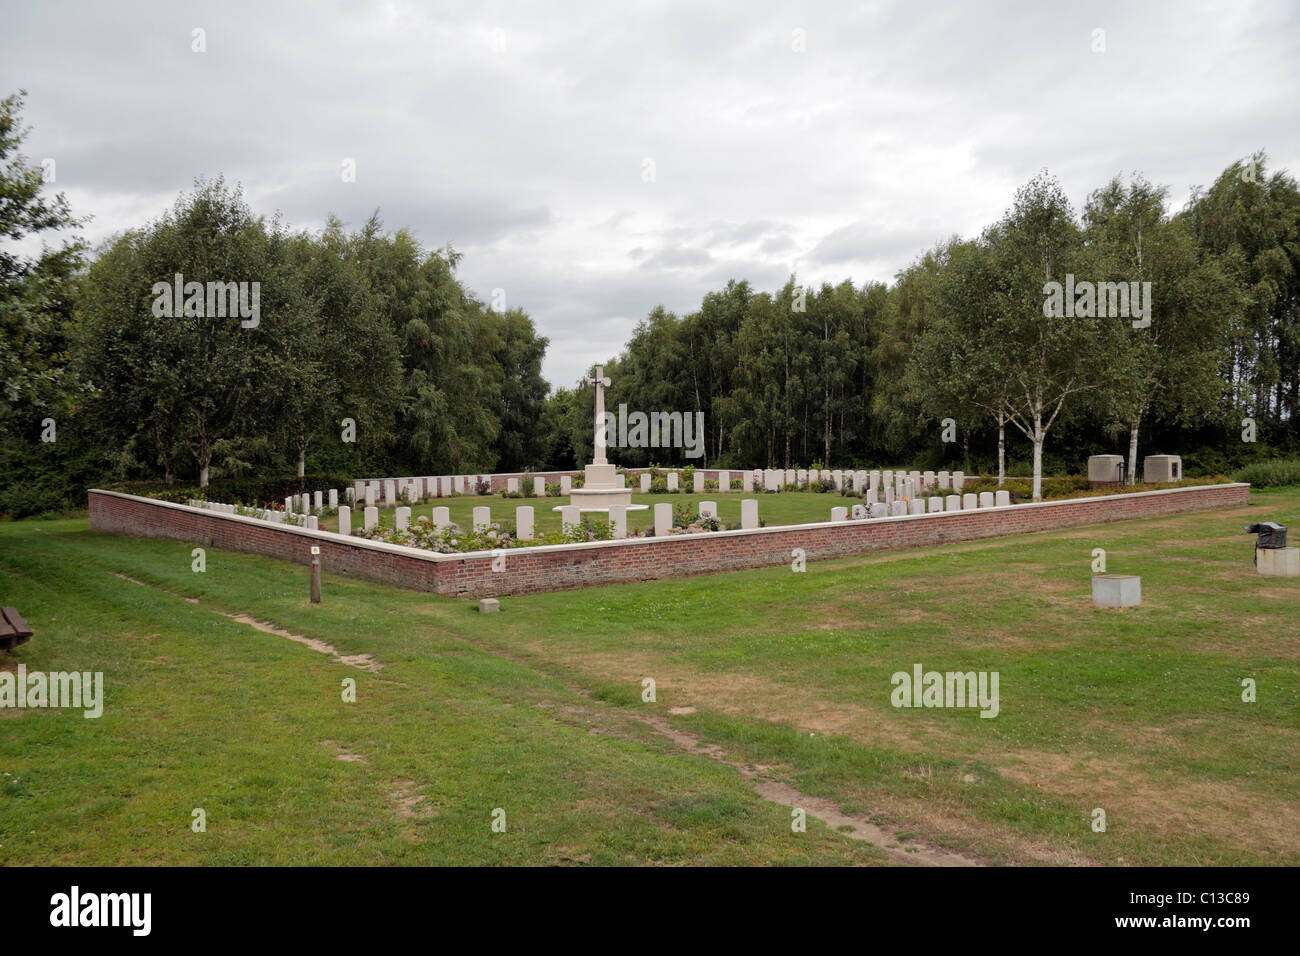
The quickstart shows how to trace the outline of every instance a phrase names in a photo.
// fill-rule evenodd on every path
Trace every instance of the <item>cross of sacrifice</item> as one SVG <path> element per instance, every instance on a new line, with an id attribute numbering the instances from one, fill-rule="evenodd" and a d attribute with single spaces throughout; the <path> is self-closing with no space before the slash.
<path id="1" fill-rule="evenodd" d="M 595 378 L 588 379 L 587 384 L 595 385 L 595 414 L 594 453 L 593 464 L 602 465 L 607 464 L 604 401 L 603 389 L 611 386 L 611 380 L 604 375 L 604 365 L 595 365 Z"/>

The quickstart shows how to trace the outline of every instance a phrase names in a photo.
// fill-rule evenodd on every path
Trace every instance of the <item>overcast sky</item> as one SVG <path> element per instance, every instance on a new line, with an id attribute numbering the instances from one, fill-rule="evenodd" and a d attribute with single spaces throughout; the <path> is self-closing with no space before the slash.
<path id="1" fill-rule="evenodd" d="M 484 300 L 503 288 L 508 306 L 525 308 L 551 343 L 543 372 L 553 384 L 570 385 L 591 363 L 616 355 L 638 321 L 659 303 L 683 315 L 732 277 L 772 290 L 794 271 L 803 282 L 889 280 L 926 248 L 952 234 L 972 236 L 1003 213 L 1016 188 L 1047 166 L 1077 205 L 1113 175 L 1137 170 L 1168 188 L 1175 210 L 1233 161 L 1264 147 L 1272 165 L 1300 173 L 1300 7 L 1299 3 L 767 3 L 237 3 L 64 3 L 3 0 L 0 4 L 0 94 L 27 89 L 28 159 L 56 162 L 57 182 L 77 214 L 94 216 L 85 234 L 92 242 L 155 218 L 201 175 L 239 181 L 254 210 L 315 230 L 330 212 L 357 226 L 378 206 L 388 227 L 408 226 L 431 249 L 451 242 L 464 255 L 460 276 Z M 343 162 L 355 161 L 355 182 L 343 182 Z M 193 52 L 195 29 L 203 29 L 206 52 Z"/>

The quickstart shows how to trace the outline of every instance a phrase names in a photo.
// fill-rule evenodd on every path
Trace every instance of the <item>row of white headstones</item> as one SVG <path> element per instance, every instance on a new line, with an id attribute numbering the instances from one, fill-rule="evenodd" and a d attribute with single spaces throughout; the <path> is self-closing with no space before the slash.
<path id="1" fill-rule="evenodd" d="M 855 494 L 864 495 L 870 503 L 879 500 L 890 506 L 894 498 L 913 498 L 928 490 L 946 490 L 960 494 L 965 480 L 964 473 L 943 471 L 859 470 L 756 469 L 737 472 L 722 470 L 717 471 L 716 488 L 731 492 L 733 475 L 738 475 L 742 492 L 751 493 L 757 490 L 775 491 L 787 485 L 801 486 L 820 481 L 832 483 L 836 491 L 842 491 L 847 483 Z M 364 500 L 366 506 L 382 504 L 392 508 L 400 501 L 412 504 L 430 498 L 476 493 L 481 482 L 492 488 L 492 475 L 458 475 L 452 476 L 395 478 L 359 480 L 348 490 L 349 502 Z M 694 471 L 693 493 L 706 493 L 708 478 L 705 472 Z M 541 474 L 531 477 L 534 496 L 541 498 L 546 495 L 546 480 Z M 673 492 L 680 491 L 680 472 L 668 471 L 665 476 L 667 489 Z M 648 470 L 639 474 L 639 491 L 644 494 L 651 493 L 652 477 Z M 506 479 L 506 493 L 520 494 L 523 479 L 511 476 Z M 572 476 L 563 475 L 559 477 L 560 495 L 569 495 L 572 490 Z M 294 499 L 286 499 L 286 511 L 294 512 Z M 310 505 L 303 505 L 303 512 L 311 513 Z M 338 506 L 336 501 L 330 504 L 331 509 Z M 316 493 L 318 511 L 320 493 Z"/>
<path id="2" fill-rule="evenodd" d="M 886 487 L 883 501 L 872 500 L 875 489 L 869 490 L 867 504 L 831 507 L 830 522 L 1006 507 L 1011 504 L 1008 492 L 1004 491 L 929 496 L 895 495 L 895 485 Z M 239 513 L 276 523 L 293 523 L 311 530 L 318 529 L 318 516 L 310 511 L 320 511 L 326 502 L 338 512 L 338 534 L 352 535 L 352 507 L 338 504 L 338 491 L 333 489 L 326 493 L 317 492 L 286 499 L 286 509 L 240 510 L 230 504 L 193 500 L 188 504 L 222 513 Z M 516 539 L 525 541 L 535 539 L 535 510 L 533 506 L 520 506 L 515 509 Z M 656 537 L 673 532 L 673 505 L 658 502 L 654 507 L 654 526 Z M 627 538 L 627 507 L 613 504 L 606 514 L 614 538 Z M 757 499 L 741 499 L 741 530 L 760 528 Z M 491 509 L 485 505 L 472 508 L 472 527 L 476 533 L 492 528 Z M 431 522 L 437 532 L 454 529 L 447 506 L 432 508 Z M 408 505 L 394 508 L 394 528 L 399 531 L 409 530 L 412 519 L 412 507 Z M 560 508 L 562 526 L 566 528 L 579 526 L 582 511 L 574 505 Z M 379 506 L 369 503 L 362 509 L 363 529 L 369 531 L 379 525 Z M 700 501 L 699 518 L 718 518 L 717 501 Z M 345 489 L 345 496 L 350 501 L 354 499 L 353 489 Z M 911 491 L 909 477 L 901 490 Z"/>

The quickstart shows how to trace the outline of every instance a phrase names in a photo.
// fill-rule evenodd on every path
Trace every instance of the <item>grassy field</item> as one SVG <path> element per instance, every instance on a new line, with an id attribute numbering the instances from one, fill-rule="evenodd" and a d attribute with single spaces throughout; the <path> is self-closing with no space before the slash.
<path id="1" fill-rule="evenodd" d="M 628 531 L 653 527 L 653 504 L 668 503 L 676 507 L 688 506 L 697 512 L 700 501 L 717 501 L 720 520 L 729 526 L 739 526 L 742 499 L 755 498 L 759 501 L 760 521 L 765 525 L 782 525 L 829 521 L 831 509 L 838 506 L 847 507 L 862 503 L 862 499 L 841 496 L 837 493 L 785 492 L 772 494 L 710 491 L 699 495 L 687 494 L 632 495 L 632 503 L 648 505 L 647 511 L 628 512 Z M 535 527 L 538 533 L 561 530 L 560 513 L 552 509 L 569 503 L 568 496 L 553 498 L 506 499 L 499 496 L 456 496 L 444 499 L 432 499 L 412 507 L 412 521 L 419 516 L 431 517 L 433 507 L 448 506 L 451 520 L 461 528 L 472 528 L 472 512 L 475 507 L 486 506 L 490 508 L 493 521 L 513 526 L 517 506 L 534 507 Z M 379 507 L 380 525 L 392 527 L 394 509 Z M 320 528 L 337 531 L 337 516 L 331 513 L 320 520 Z M 353 508 L 353 529 L 357 529 L 361 523 L 361 507 Z"/>
<path id="2" fill-rule="evenodd" d="M 1159 864 L 1300 864 L 1300 640 L 1300 581 L 1257 577 L 1244 524 L 1265 519 L 1300 527 L 1300 491 L 1256 492 L 1252 507 L 812 564 L 805 573 L 775 569 L 503 599 L 500 615 L 477 615 L 472 604 L 325 575 L 323 605 L 308 605 L 305 568 L 210 550 L 205 574 L 191 571 L 190 545 L 91 534 L 83 520 L 0 523 L 0 601 L 18 606 L 38 632 L 32 643 L 0 657 L 0 669 L 104 671 L 107 701 L 98 721 L 70 711 L 0 709 L 0 864 L 291 863 L 678 863 L 783 864 L 925 862 Z M 992 720 L 974 710 L 892 708 L 890 675 L 919 663 L 927 670 L 998 671 L 1001 712 Z M 1109 571 L 1142 575 L 1144 606 L 1120 612 L 1092 609 L 1088 585 L 1093 548 L 1105 548 Z M 239 614 L 333 647 L 328 653 L 235 620 Z M 764 496 L 763 503 L 811 499 L 828 512 L 833 494 Z M 809 809 L 807 832 L 791 832 L 791 805 Z M 349 655 L 372 655 L 374 671 L 340 661 Z M 193 809 L 206 810 L 207 832 L 190 831 Z M 1257 681 L 1257 702 L 1242 702 L 1242 679 Z M 342 701 L 343 679 L 356 679 L 357 702 Z M 494 809 L 506 811 L 506 833 L 491 830 Z M 1106 833 L 1092 832 L 1094 809 L 1106 811 Z M 656 701 L 643 702 L 643 679 L 656 681 Z"/>

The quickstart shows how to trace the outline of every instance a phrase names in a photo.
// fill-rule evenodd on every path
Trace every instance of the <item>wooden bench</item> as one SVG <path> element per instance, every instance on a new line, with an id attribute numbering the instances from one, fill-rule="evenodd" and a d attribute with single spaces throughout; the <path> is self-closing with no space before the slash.
<path id="1" fill-rule="evenodd" d="M 0 650 L 8 650 L 28 642 L 34 634 L 33 630 L 29 627 L 15 608 L 11 607 L 5 607 L 0 610 Z"/>

